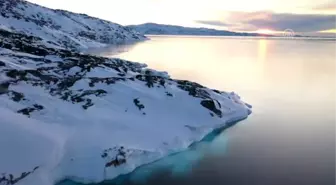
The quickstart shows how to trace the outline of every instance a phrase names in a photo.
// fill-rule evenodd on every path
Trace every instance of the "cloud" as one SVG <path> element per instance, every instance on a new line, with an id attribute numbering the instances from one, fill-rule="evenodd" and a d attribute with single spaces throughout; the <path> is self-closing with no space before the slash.
<path id="1" fill-rule="evenodd" d="M 335 23 L 336 19 L 336 15 L 309 14 L 299 14 L 279 13 L 275 13 L 267 11 L 260 11 L 256 12 L 230 12 L 228 16 L 225 17 L 225 20 L 197 21 L 199 23 L 211 25 L 221 26 L 221 22 L 226 27 L 231 30 L 242 31 L 253 31 L 259 29 L 270 29 L 280 31 L 287 29 L 291 29 L 297 32 L 315 32 L 323 30 L 335 29 L 336 27 Z"/>
<path id="2" fill-rule="evenodd" d="M 246 23 L 250 24 L 259 28 L 263 28 L 263 27 L 275 29 L 281 31 L 279 30 L 291 29 L 297 32 L 312 32 L 331 29 L 335 28 L 335 22 L 336 16 L 334 15 L 322 15 L 302 14 L 273 14 L 270 19 L 266 20 L 258 19 L 251 20 Z"/>
<path id="3" fill-rule="evenodd" d="M 313 7 L 313 10 L 324 11 L 332 11 L 336 12 L 336 2 L 334 1 L 330 1 L 330 2 L 320 5 Z"/>
<path id="4" fill-rule="evenodd" d="M 233 25 L 229 24 L 219 21 L 213 20 L 197 20 L 194 22 L 206 25 L 217 26 L 229 27 Z"/>

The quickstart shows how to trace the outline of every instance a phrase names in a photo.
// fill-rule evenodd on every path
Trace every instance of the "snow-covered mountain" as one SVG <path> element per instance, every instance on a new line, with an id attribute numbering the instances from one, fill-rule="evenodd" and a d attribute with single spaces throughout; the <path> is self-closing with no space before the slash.
<path id="1" fill-rule="evenodd" d="M 0 165 L 0 185 L 51 185 L 60 180 L 67 178 L 82 182 L 99 182 L 130 172 L 139 166 L 156 160 L 171 153 L 186 149 L 192 143 L 198 141 L 214 129 L 245 118 L 251 113 L 250 106 L 241 101 L 237 94 L 213 90 L 193 82 L 171 79 L 167 73 L 149 69 L 143 64 L 126 61 L 119 59 L 113 59 L 81 54 L 67 50 L 45 46 L 44 39 L 8 31 L 0 29 Z"/>
<path id="2" fill-rule="evenodd" d="M 39 37 L 45 40 L 46 44 L 52 45 L 64 48 L 78 50 L 93 47 L 100 47 L 109 44 L 142 40 L 146 39 L 144 36 L 129 28 L 104 20 L 96 18 L 83 14 L 78 14 L 62 10 L 55 10 L 47 8 L 22 0 L 0 0 L 0 28 L 25 34 Z"/>
<path id="3" fill-rule="evenodd" d="M 261 36 L 258 34 L 248 33 L 234 32 L 204 28 L 196 28 L 186 27 L 171 25 L 167 25 L 151 23 L 147 23 L 145 24 L 137 25 L 133 25 L 127 26 L 128 28 L 133 29 L 143 34 L 152 35 L 196 35 L 215 36 Z"/>

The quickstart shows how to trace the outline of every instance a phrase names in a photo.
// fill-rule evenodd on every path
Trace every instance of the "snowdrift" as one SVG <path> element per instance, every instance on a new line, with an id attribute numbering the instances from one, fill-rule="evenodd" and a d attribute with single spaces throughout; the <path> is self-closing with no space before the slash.
<path id="1" fill-rule="evenodd" d="M 237 94 L 210 89 L 194 82 L 172 79 L 167 73 L 149 69 L 143 64 L 122 60 L 86 55 L 55 47 L 45 46 L 45 39 L 0 29 L 0 180 L 0 184 L 51 185 L 63 179 L 70 179 L 84 183 L 99 182 L 131 172 L 137 167 L 151 162 L 165 156 L 185 149 L 191 144 L 202 139 L 205 135 L 217 128 L 238 120 L 244 119 L 251 113 L 250 106 L 244 103 Z"/>

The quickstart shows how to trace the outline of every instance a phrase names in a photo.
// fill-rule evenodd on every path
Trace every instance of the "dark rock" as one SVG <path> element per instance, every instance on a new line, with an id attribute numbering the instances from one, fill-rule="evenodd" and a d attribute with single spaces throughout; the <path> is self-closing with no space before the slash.
<path id="1" fill-rule="evenodd" d="M 2 82 L 4 83 L 0 83 L 0 95 L 8 93 L 8 89 L 10 85 L 10 82 Z"/>
<path id="2" fill-rule="evenodd" d="M 252 107 L 253 106 L 247 103 L 245 103 L 246 106 L 251 109 Z"/>
<path id="3" fill-rule="evenodd" d="M 39 166 L 37 166 L 32 170 L 35 171 L 40 168 L 39 167 Z"/>
<path id="4" fill-rule="evenodd" d="M 217 115 L 217 116 L 222 117 L 222 112 L 216 108 L 214 100 L 203 100 L 202 102 L 201 100 L 201 105 L 204 107 L 208 109 Z"/>
<path id="5" fill-rule="evenodd" d="M 144 72 L 147 74 L 144 75 L 140 74 L 135 76 L 135 78 L 141 81 L 147 82 L 146 83 L 147 87 L 151 88 L 154 87 L 154 84 L 158 84 L 164 87 L 165 87 L 165 79 L 164 81 L 163 77 L 157 76 L 153 76 L 151 72 L 149 71 Z"/>
<path id="6" fill-rule="evenodd" d="M 105 164 L 105 167 L 109 167 L 113 166 L 116 167 L 121 165 L 122 164 L 126 163 L 126 154 L 124 150 L 124 147 L 120 147 L 117 151 L 117 153 L 114 160 L 111 161 Z M 109 155 L 105 152 L 108 150 L 106 150 L 103 152 L 107 155 L 104 157 L 106 157 Z"/>
<path id="7" fill-rule="evenodd" d="M 160 79 L 160 85 L 164 87 L 165 87 L 165 80 L 164 79 Z"/>
<path id="8" fill-rule="evenodd" d="M 24 100 L 24 94 L 23 93 L 19 93 L 15 91 L 11 91 L 10 94 L 12 96 L 11 99 L 16 102 L 21 102 L 19 101 Z"/>
<path id="9" fill-rule="evenodd" d="M 43 110 L 44 108 L 44 106 L 36 104 L 32 105 L 35 106 L 33 107 L 37 109 L 35 110 Z"/>
<path id="10" fill-rule="evenodd" d="M 147 83 L 146 84 L 149 88 L 154 87 L 154 78 L 153 80 L 152 76 L 148 75 L 144 77 L 146 78 L 145 79 Z"/>
<path id="11" fill-rule="evenodd" d="M 91 99 L 86 99 L 86 104 L 82 106 L 85 110 L 94 105 L 95 104 L 93 104 Z"/>
<path id="12" fill-rule="evenodd" d="M 74 76 L 70 77 L 69 77 L 65 79 L 58 84 L 58 86 L 60 90 L 64 90 L 69 88 L 73 86 L 77 81 L 81 79 L 81 77 L 75 77 L 77 76 L 73 77 Z"/>
<path id="13" fill-rule="evenodd" d="M 30 116 L 30 114 L 35 111 L 39 111 L 45 108 L 41 105 L 35 104 L 34 103 L 33 107 L 28 107 L 17 111 L 17 112 L 28 116 L 29 118 Z"/>
<path id="14" fill-rule="evenodd" d="M 83 31 L 78 33 L 79 36 L 87 38 L 92 40 L 96 40 L 96 36 L 95 33 L 91 32 L 85 32 Z"/>
<path id="15" fill-rule="evenodd" d="M 124 81 L 127 79 L 123 78 L 116 77 L 102 78 L 93 77 L 88 79 L 90 79 L 89 85 L 90 87 L 94 87 L 96 83 L 104 83 L 108 85 L 113 84 L 117 83 L 115 82 L 122 80 L 120 81 Z"/>
<path id="16" fill-rule="evenodd" d="M 139 98 L 138 98 L 133 100 L 134 104 L 138 107 L 140 111 L 146 107 L 144 105 L 140 103 Z"/>
<path id="17" fill-rule="evenodd" d="M 15 178 L 13 174 L 9 174 L 7 178 L 6 174 L 3 174 L 1 178 L 0 179 L 0 184 L 3 185 L 13 185 L 17 183 L 28 176 L 36 171 L 39 167 L 40 166 L 36 166 L 32 171 L 26 172 L 22 172 L 20 176 Z"/>
<path id="18" fill-rule="evenodd" d="M 105 164 L 105 167 L 109 167 L 113 166 L 116 167 L 122 164 L 126 163 L 126 159 L 123 159 L 119 160 L 115 159 Z"/>
<path id="19" fill-rule="evenodd" d="M 210 94 L 204 89 L 204 87 L 196 83 L 183 80 L 177 80 L 178 86 L 181 89 L 187 91 L 190 96 L 196 97 L 204 99 L 210 98 Z"/>
<path id="20" fill-rule="evenodd" d="M 101 156 L 102 158 L 106 158 L 108 155 L 108 154 L 104 152 Z"/>
<path id="21" fill-rule="evenodd" d="M 27 108 L 25 108 L 18 111 L 16 112 L 29 116 L 31 115 L 29 114 L 33 112 L 37 109 L 29 107 Z"/>
<path id="22" fill-rule="evenodd" d="M 110 59 L 102 57 L 88 55 L 77 53 L 72 51 L 45 47 L 39 43 L 40 39 L 36 37 L 5 31 L 0 29 L 0 46 L 3 47 L 5 45 L 11 48 L 14 52 L 13 56 L 18 63 L 22 64 L 27 61 L 33 61 L 39 68 L 31 70 L 9 69 L 5 69 L 1 68 L 4 73 L 12 79 L 8 82 L 0 84 L 0 94 L 8 94 L 10 85 L 14 86 L 20 83 L 23 83 L 42 87 L 53 96 L 56 96 L 61 99 L 76 104 L 80 103 L 84 110 L 94 106 L 94 101 L 88 97 L 93 95 L 99 97 L 103 96 L 108 93 L 102 89 L 90 90 L 98 84 L 112 85 L 120 81 L 134 81 L 138 80 L 143 82 L 149 88 L 156 88 L 165 87 L 177 83 L 177 87 L 187 92 L 191 96 L 202 99 L 201 105 L 209 110 L 214 114 L 221 116 L 222 114 L 220 110 L 216 109 L 216 104 L 221 107 L 220 103 L 213 100 L 208 92 L 208 89 L 197 83 L 184 80 L 175 80 L 155 75 L 152 71 L 148 70 L 143 71 L 145 66 L 141 64 L 126 61 L 119 59 Z M 98 68 L 105 68 L 109 70 L 114 70 L 118 77 L 87 77 L 86 73 Z M 35 57 L 28 55 L 23 56 L 19 55 L 15 56 L 15 51 L 32 54 L 37 56 L 54 55 L 62 59 L 62 62 L 57 62 L 57 65 L 46 65 L 44 64 L 55 63 L 45 57 Z M 44 109 L 45 108 L 37 103 L 30 107 L 17 111 L 29 117 L 32 112 Z M 87 83 L 90 89 L 84 89 L 74 90 L 74 86 L 79 80 L 82 83 Z M 17 102 L 24 100 L 24 95 L 21 93 L 12 92 L 12 99 Z M 145 107 L 137 97 L 133 101 L 136 107 L 142 112 Z M 81 37 L 91 37 L 91 31 L 81 33 Z M 175 96 L 166 90 L 165 94 L 170 97 Z M 127 74 L 135 74 L 138 74 L 130 78 Z M 220 91 L 214 90 L 213 91 L 220 94 Z M 76 73 L 71 72 L 76 68 Z M 45 24 L 43 21 L 38 24 Z M 143 111 L 142 114 L 147 115 Z"/>
<path id="23" fill-rule="evenodd" d="M 26 78 L 27 72 L 25 71 L 19 71 L 15 69 L 11 69 L 13 70 L 9 70 L 6 74 L 8 77 L 13 78 L 17 78 L 17 77 L 21 80 L 27 81 L 26 80 L 28 79 Z"/>
<path id="24" fill-rule="evenodd" d="M 217 103 L 220 109 L 221 107 L 222 109 L 221 103 L 217 100 L 215 100 Z"/>
<path id="25" fill-rule="evenodd" d="M 218 90 L 214 90 L 212 91 L 218 94 L 220 94 L 222 93 Z"/>
<path id="26" fill-rule="evenodd" d="M 0 61 L 0 68 L 2 66 L 6 66 L 6 64 L 4 62 Z"/>
<path id="27" fill-rule="evenodd" d="M 169 92 L 166 92 L 166 95 L 172 97 L 173 97 L 173 94 Z"/>

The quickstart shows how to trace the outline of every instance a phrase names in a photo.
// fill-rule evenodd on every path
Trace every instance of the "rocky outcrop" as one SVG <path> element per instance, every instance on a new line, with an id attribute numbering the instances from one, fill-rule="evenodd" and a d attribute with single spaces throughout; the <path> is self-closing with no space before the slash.
<path id="1" fill-rule="evenodd" d="M 94 89 L 98 84 L 112 85 L 119 81 L 133 81 L 138 80 L 143 82 L 149 88 L 155 88 L 160 87 L 164 88 L 173 82 L 176 83 L 178 88 L 187 92 L 191 96 L 196 98 L 203 99 L 200 104 L 219 117 L 222 116 L 221 110 L 217 109 L 207 88 L 197 83 L 184 80 L 175 80 L 155 74 L 149 70 L 143 69 L 144 65 L 117 59 L 113 59 L 81 54 L 61 49 L 49 48 L 41 44 L 41 39 L 37 37 L 28 36 L 3 30 L 0 30 L 0 46 L 13 51 L 28 54 L 22 55 L 10 52 L 0 53 L 1 56 L 14 59 L 18 62 L 28 60 L 33 63 L 36 67 L 32 69 L 20 69 L 8 67 L 1 65 L 0 69 L 9 79 L 0 83 L 3 90 L 3 94 L 7 94 L 9 98 L 16 102 L 25 101 L 29 102 L 33 100 L 27 100 L 22 92 L 18 92 L 11 90 L 5 91 L 5 90 L 22 82 L 36 86 L 42 87 L 49 92 L 51 96 L 56 96 L 65 101 L 71 102 L 75 104 L 79 104 L 85 109 L 92 107 L 95 103 L 90 97 L 94 96 L 98 97 L 102 97 L 106 95 L 107 91 L 98 88 Z M 100 68 L 107 68 L 114 71 L 115 76 L 109 77 L 99 77 L 87 76 L 91 72 Z M 43 110 L 43 105 L 39 105 L 38 102 L 33 102 L 30 106 L 16 111 L 28 116 L 33 112 Z M 73 89 L 72 87 L 80 81 L 92 89 Z M 141 112 L 146 106 L 140 102 L 139 98 L 134 98 L 133 101 Z M 47 56 L 54 56 L 63 62 L 55 62 Z M 165 92 L 167 96 L 173 97 L 173 93 Z M 221 94 L 221 92 L 214 90 L 216 93 Z"/>
<path id="2" fill-rule="evenodd" d="M 242 102 L 237 95 L 210 89 L 194 82 L 172 79 L 167 73 L 148 69 L 146 65 L 114 58 L 107 58 L 83 54 L 65 49 L 49 46 L 41 38 L 0 29 L 0 87 L 0 113 L 3 122 L 0 126 L 2 139 L 15 141 L 17 145 L 30 147 L 33 153 L 29 157 L 35 160 L 23 160 L 26 169 L 33 169 L 36 165 L 40 166 L 39 170 L 51 180 L 63 180 L 53 178 L 54 172 L 58 170 L 64 172 L 59 178 L 73 177 L 77 179 L 83 179 L 87 182 L 100 182 L 129 172 L 138 166 L 149 163 L 171 153 L 183 149 L 204 136 L 204 129 L 209 130 L 230 122 L 246 118 L 250 112 L 249 105 Z M 0 165 L 0 174 L 6 172 L 0 179 L 0 184 L 12 185 L 19 181 L 24 181 L 28 175 L 37 182 L 41 181 L 39 173 L 33 173 L 36 169 L 21 174 L 22 168 L 14 169 L 10 168 L 14 162 L 18 166 L 17 158 L 11 156 L 16 150 L 19 157 L 25 147 L 18 148 L 12 147 L 11 143 L 3 142 L 1 146 L 8 154 L 0 160 L 7 166 Z M 34 139 L 27 141 L 17 137 L 19 135 Z"/>
<path id="3" fill-rule="evenodd" d="M 0 179 L 0 184 L 3 185 L 12 185 L 16 184 L 28 176 L 33 173 L 37 170 L 38 170 L 39 166 L 36 166 L 32 171 L 24 172 L 22 172 L 20 176 L 16 177 L 12 174 L 3 174 L 1 178 Z"/>
<path id="4" fill-rule="evenodd" d="M 96 18 L 83 14 L 78 14 L 62 10 L 55 10 L 47 8 L 22 0 L 0 0 L 0 27 L 13 31 L 33 36 L 40 36 L 47 44 L 52 46 L 75 50 L 84 49 L 91 47 L 97 47 L 104 46 L 104 44 L 111 44 L 144 40 L 146 37 L 131 29 L 118 24 Z"/>

